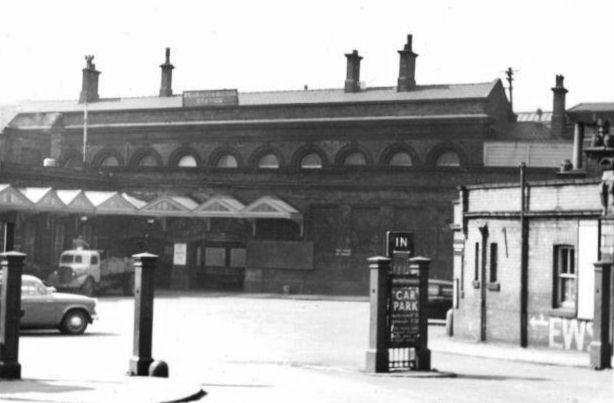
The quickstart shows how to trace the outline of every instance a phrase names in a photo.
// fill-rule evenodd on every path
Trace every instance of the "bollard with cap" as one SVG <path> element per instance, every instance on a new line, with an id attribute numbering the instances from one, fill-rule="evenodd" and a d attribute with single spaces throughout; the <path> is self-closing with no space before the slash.
<path id="1" fill-rule="evenodd" d="M 134 260 L 135 276 L 135 299 L 133 345 L 133 356 L 129 362 L 129 375 L 146 376 L 149 374 L 149 367 L 153 361 L 152 354 L 152 337 L 154 293 L 155 267 L 158 256 L 150 253 L 140 253 L 132 256 Z"/>
<path id="2" fill-rule="evenodd" d="M 21 379 L 21 366 L 18 361 L 19 339 L 19 324 L 21 316 L 21 278 L 23 270 L 23 263 L 26 255 L 22 253 L 13 251 L 9 252 L 0 253 L 0 258 L 2 285 L 0 305 L 0 379 Z"/>
<path id="3" fill-rule="evenodd" d="M 366 354 L 366 371 L 371 373 L 388 372 L 387 326 L 387 285 L 391 264 L 391 259 L 387 257 L 379 256 L 368 258 L 370 274 L 370 317 L 369 340 L 369 348 Z"/>
<path id="4" fill-rule="evenodd" d="M 594 297 L 593 337 L 589 346 L 589 354 L 590 366 L 594 369 L 612 368 L 612 347 L 609 336 L 610 328 L 610 300 L 612 296 L 611 284 L 612 266 L 613 264 L 609 261 L 594 263 L 595 272 Z"/>

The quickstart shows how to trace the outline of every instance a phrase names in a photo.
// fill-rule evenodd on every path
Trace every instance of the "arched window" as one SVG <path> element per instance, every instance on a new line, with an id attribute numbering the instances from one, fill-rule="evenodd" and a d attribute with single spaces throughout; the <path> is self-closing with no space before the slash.
<path id="1" fill-rule="evenodd" d="M 317 169 L 322 168 L 322 161 L 320 157 L 317 153 L 309 153 L 302 158 L 300 164 L 301 168 L 308 169 Z"/>
<path id="2" fill-rule="evenodd" d="M 139 161 L 137 165 L 143 167 L 154 167 L 158 165 L 155 157 L 151 155 L 144 155 Z"/>
<path id="3" fill-rule="evenodd" d="M 238 166 L 238 162 L 236 158 L 233 155 L 229 154 L 225 154 L 221 156 L 220 156 L 217 162 L 217 167 L 224 168 L 237 168 Z"/>
<path id="4" fill-rule="evenodd" d="M 179 167 L 197 167 L 197 162 L 194 156 L 190 155 L 185 155 L 178 160 L 177 165 Z"/>
<path id="5" fill-rule="evenodd" d="M 390 158 L 389 163 L 390 166 L 412 166 L 412 159 L 410 154 L 406 152 L 397 152 Z"/>
<path id="6" fill-rule="evenodd" d="M 272 154 L 266 154 L 259 159 L 258 164 L 258 168 L 269 169 L 275 169 L 279 168 L 279 161 L 276 155 Z"/>
<path id="7" fill-rule="evenodd" d="M 70 168 L 74 168 L 81 167 L 82 165 L 82 160 L 76 157 L 69 157 L 64 163 L 64 167 Z"/>
<path id="8" fill-rule="evenodd" d="M 355 166 L 366 165 L 366 159 L 363 153 L 359 152 L 354 152 L 350 154 L 344 159 L 344 165 Z"/>
<path id="9" fill-rule="evenodd" d="M 101 161 L 100 166 L 106 167 L 110 167 L 119 166 L 120 164 L 118 160 L 115 156 L 107 156 Z"/>
<path id="10" fill-rule="evenodd" d="M 443 167 L 456 167 L 460 166 L 460 159 L 457 153 L 450 151 L 446 151 L 437 157 L 436 162 L 436 166 Z"/>

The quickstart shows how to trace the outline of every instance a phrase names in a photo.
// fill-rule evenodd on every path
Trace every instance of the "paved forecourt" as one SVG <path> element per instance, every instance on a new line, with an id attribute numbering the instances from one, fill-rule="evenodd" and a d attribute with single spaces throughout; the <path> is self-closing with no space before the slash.
<path id="1" fill-rule="evenodd" d="M 487 398 L 493 402 L 506 402 L 612 401 L 612 372 L 565 366 L 546 365 L 516 361 L 462 355 L 458 353 L 475 354 L 478 344 L 469 349 L 457 348 L 444 336 L 444 326 L 430 326 L 429 341 L 433 352 L 432 366 L 447 376 L 413 377 L 404 374 L 374 375 L 365 373 L 365 354 L 368 344 L 369 305 L 364 299 L 335 300 L 240 294 L 162 293 L 156 297 L 154 307 L 153 358 L 165 360 L 171 369 L 168 380 L 124 376 L 132 351 L 133 304 L 130 298 L 104 297 L 99 299 L 98 311 L 100 320 L 90 327 L 84 336 L 68 337 L 55 332 L 23 332 L 20 342 L 20 360 L 24 382 L 32 382 L 32 389 L 10 393 L 5 382 L 0 385 L 0 399 L 40 399 L 45 393 L 57 400 L 74 401 L 73 396 L 106 397 L 105 393 L 127 395 L 130 388 L 141 388 L 154 395 L 168 392 L 175 399 L 196 393 L 201 388 L 208 393 L 203 401 L 345 401 L 360 402 L 419 401 L 452 401 L 469 402 Z"/>

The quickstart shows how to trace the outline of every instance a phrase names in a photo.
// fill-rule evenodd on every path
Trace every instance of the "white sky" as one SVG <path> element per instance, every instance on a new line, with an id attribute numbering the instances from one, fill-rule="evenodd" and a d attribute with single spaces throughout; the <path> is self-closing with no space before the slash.
<path id="1" fill-rule="evenodd" d="M 504 77 L 503 71 L 510 66 L 517 70 L 514 94 L 515 110 L 551 109 L 554 74 L 563 74 L 568 92 L 568 107 L 580 102 L 614 101 L 614 0 L 507 0 L 416 0 L 276 1 L 272 0 L 178 1 L 23 1 L 3 1 L 0 5 L 0 105 L 24 99 L 73 99 L 79 96 L 84 54 L 94 54 L 97 68 L 101 71 L 99 90 L 101 97 L 157 95 L 160 84 L 159 64 L 163 62 L 165 46 L 172 47 L 171 58 L 174 66 L 173 91 L 228 88 L 250 91 L 301 89 L 305 83 L 311 88 L 341 88 L 345 79 L 346 65 L 345 54 L 357 48 L 362 56 L 361 79 L 369 86 L 394 86 L 398 75 L 398 54 L 408 33 L 414 34 L 414 50 L 418 55 L 416 77 L 418 84 L 482 82 Z"/>

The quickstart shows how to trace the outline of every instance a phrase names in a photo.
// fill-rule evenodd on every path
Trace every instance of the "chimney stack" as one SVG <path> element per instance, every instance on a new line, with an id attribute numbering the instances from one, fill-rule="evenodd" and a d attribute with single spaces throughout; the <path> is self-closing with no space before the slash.
<path id="1" fill-rule="evenodd" d="M 400 63 L 397 92 L 404 92 L 409 91 L 416 86 L 415 75 L 415 67 L 417 55 L 412 49 L 412 34 L 407 35 L 407 42 L 405 45 L 403 50 L 399 50 L 398 52 L 400 56 Z"/>
<path id="2" fill-rule="evenodd" d="M 99 99 L 98 88 L 98 78 L 100 74 L 100 71 L 97 71 L 93 62 L 94 55 L 85 55 L 86 67 L 82 69 L 83 74 L 82 83 L 82 89 L 79 98 L 79 103 L 85 103 L 97 101 Z"/>
<path id="3" fill-rule="evenodd" d="M 161 71 L 161 85 L 159 93 L 159 97 L 167 97 L 172 96 L 172 71 L 174 67 L 170 62 L 170 48 L 166 48 L 165 55 L 165 63 L 160 65 Z"/>
<path id="4" fill-rule="evenodd" d="M 552 88 L 553 94 L 553 110 L 551 122 L 551 132 L 553 137 L 559 138 L 566 137 L 565 128 L 566 130 L 566 114 L 565 97 L 568 90 L 563 87 L 564 76 L 560 75 L 556 75 L 556 82 L 555 87 Z"/>
<path id="5" fill-rule="evenodd" d="M 347 61 L 347 73 L 345 83 L 345 92 L 357 92 L 360 90 L 360 86 L 359 82 L 360 78 L 360 62 L 363 58 L 359 55 L 357 50 L 353 50 L 353 52 L 349 54 L 345 54 Z"/>

